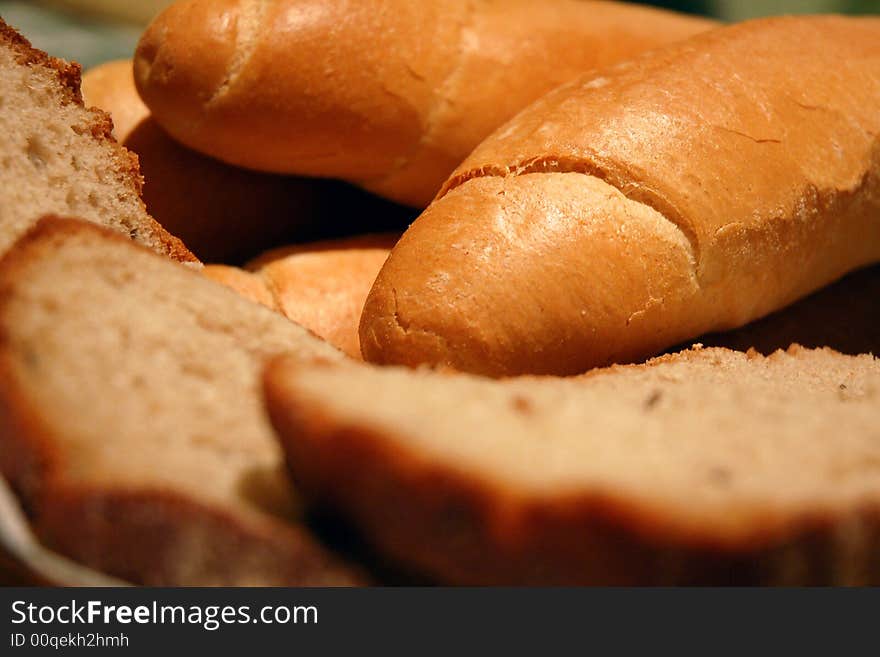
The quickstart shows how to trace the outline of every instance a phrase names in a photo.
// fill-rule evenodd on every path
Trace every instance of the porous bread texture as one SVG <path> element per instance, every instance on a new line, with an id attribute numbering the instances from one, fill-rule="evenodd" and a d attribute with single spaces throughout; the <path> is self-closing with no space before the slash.
<path id="1" fill-rule="evenodd" d="M 169 234 L 148 215 L 141 199 L 141 180 L 136 157 L 117 144 L 111 135 L 112 123 L 107 115 L 97 110 L 84 108 L 80 94 L 80 65 L 65 63 L 31 47 L 27 41 L 0 19 L 0 171 L 6 182 L 0 188 L 0 253 L 6 250 L 42 215 L 52 213 L 79 217 L 117 230 L 160 253 L 182 261 L 195 261 L 194 257 L 179 240 Z"/>
<path id="2" fill-rule="evenodd" d="M 247 264 L 244 269 L 220 265 L 208 265 L 204 270 L 205 275 L 234 289 L 245 297 L 276 310 L 312 331 L 353 358 L 361 359 L 358 332 L 358 324 L 366 297 L 378 272 L 400 234 L 375 234 L 276 248 L 264 254 Z"/>
<path id="3" fill-rule="evenodd" d="M 522 378 L 494 381 L 467 375 L 371 366 L 309 367 L 284 359 L 273 362 L 265 374 L 267 403 L 295 478 L 309 499 L 342 511 L 377 547 L 401 562 L 446 582 L 474 584 L 869 583 L 880 583 L 880 360 L 870 355 L 845 356 L 827 349 L 794 348 L 767 357 L 715 348 L 697 349 L 655 359 L 644 365 L 616 366 L 573 379 Z"/>
<path id="4" fill-rule="evenodd" d="M 298 523 L 301 509 L 281 466 L 281 458 L 260 397 L 259 374 L 264 358 L 284 351 L 302 359 L 341 360 L 344 356 L 299 326 L 192 271 L 163 260 L 104 229 L 79 221 L 51 219 L 42 221 L 7 254 L 0 267 L 0 466 L 22 499 L 39 536 L 48 546 L 95 568 L 130 581 L 158 585 L 334 585 L 358 581 Z"/>

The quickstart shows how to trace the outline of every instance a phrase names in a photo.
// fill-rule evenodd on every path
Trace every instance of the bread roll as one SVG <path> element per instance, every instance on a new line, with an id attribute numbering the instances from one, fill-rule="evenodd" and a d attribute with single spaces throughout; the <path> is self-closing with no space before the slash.
<path id="1" fill-rule="evenodd" d="M 610 2 L 506 0 L 278 0 L 191 0 L 177 3 L 158 17 L 143 35 L 134 58 L 137 87 L 159 123 L 177 139 L 195 149 L 231 163 L 265 171 L 346 179 L 397 201 L 424 208 L 454 167 L 493 129 L 543 93 L 582 72 L 712 27 L 711 21 L 638 6 Z"/>
<path id="2" fill-rule="evenodd" d="M 83 78 L 84 101 L 111 113 L 116 138 L 139 156 L 141 170 L 145 181 L 143 195 L 148 209 L 165 228 L 180 236 L 201 259 L 207 261 L 239 261 L 272 246 L 290 241 L 310 232 L 317 221 L 317 189 L 313 182 L 291 177 L 258 173 L 230 166 L 185 148 L 170 138 L 155 122 L 135 90 L 131 60 L 122 60 L 105 64 L 88 71 Z"/>
<path id="3" fill-rule="evenodd" d="M 434 363 L 491 375 L 530 373 L 571 374 L 610 363 L 637 360 L 705 332 L 731 329 L 768 314 L 880 256 L 880 18 L 803 17 L 765 19 L 722 28 L 598 73 L 592 73 L 543 97 L 480 145 L 445 184 L 439 196 L 403 236 L 380 273 L 365 306 L 359 333 L 365 359 L 381 363 Z"/>
<path id="4" fill-rule="evenodd" d="M 236 266 L 217 264 L 210 264 L 204 267 L 203 272 L 207 277 L 232 289 L 245 298 L 276 311 L 279 310 L 274 295 L 264 280 L 261 276 Z"/>
<path id="5" fill-rule="evenodd" d="M 880 360 L 869 355 L 845 356 L 832 351 L 794 348 L 766 357 L 717 349 L 687 351 L 631 366 L 617 366 L 574 379 L 528 377 L 497 381 L 466 375 L 349 364 L 316 368 L 288 359 L 272 362 L 265 377 L 268 408 L 300 490 L 313 502 L 338 511 L 382 554 L 442 583 L 478 585 L 813 584 L 880 585 Z"/>
<path id="6" fill-rule="evenodd" d="M 205 275 L 234 289 L 247 298 L 276 310 L 309 329 L 328 342 L 354 358 L 361 359 L 358 335 L 358 323 L 366 297 L 378 272 L 399 234 L 369 235 L 281 248 L 270 251 L 247 265 L 245 269 L 219 265 L 207 265 L 204 270 Z"/>

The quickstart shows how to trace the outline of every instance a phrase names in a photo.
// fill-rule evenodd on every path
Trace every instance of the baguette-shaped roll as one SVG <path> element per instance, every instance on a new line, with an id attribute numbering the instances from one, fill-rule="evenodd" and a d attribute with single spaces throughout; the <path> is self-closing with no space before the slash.
<path id="1" fill-rule="evenodd" d="M 361 359 L 358 334 L 358 325 L 366 297 L 382 265 L 399 237 L 398 233 L 367 235 L 285 247 L 274 249 L 247 264 L 244 269 L 220 265 L 207 265 L 203 271 L 206 276 L 235 290 L 245 297 L 280 312 L 354 358 Z"/>
<path id="2" fill-rule="evenodd" d="M 314 182 L 292 177 L 259 173 L 228 165 L 186 148 L 169 137 L 154 120 L 135 89 L 131 60 L 118 60 L 93 68 L 84 75 L 82 89 L 85 103 L 97 106 L 111 114 L 116 139 L 138 155 L 144 180 L 143 196 L 148 210 L 166 229 L 179 236 L 203 261 L 241 260 L 277 244 L 287 242 L 314 231 L 319 191 Z"/>
<path id="3" fill-rule="evenodd" d="M 135 56 L 136 81 L 141 94 L 159 123 L 182 143 L 227 162 L 264 171 L 341 178 L 398 201 L 421 207 L 427 205 L 450 173 L 484 137 L 534 99 L 585 70 L 630 57 L 640 51 L 683 38 L 713 26 L 713 22 L 654 9 L 609 2 L 506 0 L 316 0 L 192 0 L 178 3 L 159 16 L 143 35 Z"/>
<path id="4" fill-rule="evenodd" d="M 703 333 L 736 327 L 776 310 L 880 256 L 880 19 L 828 17 L 766 19 L 723 28 L 570 83 L 539 100 L 480 145 L 449 179 L 432 205 L 417 219 L 392 252 L 369 295 L 359 329 L 366 360 L 405 364 L 434 363 L 491 375 L 530 373 L 572 374 L 609 363 L 636 360 Z"/>

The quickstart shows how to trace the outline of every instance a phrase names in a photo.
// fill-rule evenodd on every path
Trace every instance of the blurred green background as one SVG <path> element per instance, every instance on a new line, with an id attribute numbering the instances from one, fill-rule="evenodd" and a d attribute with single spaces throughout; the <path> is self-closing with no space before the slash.
<path id="1" fill-rule="evenodd" d="M 80 62 L 86 68 L 108 60 L 131 56 L 143 25 L 163 6 L 171 4 L 171 0 L 0 0 L 0 16 L 21 31 L 37 46 L 56 56 Z M 880 13 L 880 0 L 670 0 L 644 3 L 717 17 L 730 22 L 752 17 L 791 13 Z"/>

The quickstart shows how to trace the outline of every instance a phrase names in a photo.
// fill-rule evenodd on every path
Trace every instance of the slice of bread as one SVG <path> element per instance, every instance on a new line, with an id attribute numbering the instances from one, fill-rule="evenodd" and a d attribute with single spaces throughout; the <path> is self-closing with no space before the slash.
<path id="1" fill-rule="evenodd" d="M 44 213 L 76 216 L 115 229 L 158 252 L 182 261 L 196 261 L 180 240 L 167 233 L 148 213 L 141 198 L 141 178 L 136 157 L 121 146 L 111 136 L 112 124 L 108 115 L 98 110 L 84 108 L 80 93 L 80 66 L 46 56 L 0 19 L 0 173 L 4 181 L 0 188 L 0 253 L 6 250 Z"/>
<path id="2" fill-rule="evenodd" d="M 880 360 L 870 355 L 848 356 L 826 349 L 791 348 L 767 357 L 715 348 L 695 349 L 655 359 L 644 365 L 614 366 L 575 379 L 523 378 L 495 382 L 471 376 L 359 365 L 305 366 L 288 357 L 271 362 L 265 377 L 269 411 L 300 489 L 311 499 L 344 513 L 375 546 L 400 562 L 450 584 L 671 584 L 675 583 L 880 584 Z"/>
<path id="3" fill-rule="evenodd" d="M 259 374 L 265 357 L 288 351 L 296 358 L 338 361 L 345 357 L 299 326 L 188 269 L 161 258 L 109 230 L 82 221 L 45 219 L 15 245 L 0 263 L 0 468 L 18 493 L 39 537 L 51 548 L 82 563 L 128 581 L 154 585 L 334 585 L 359 581 L 349 567 L 337 561 L 300 523 L 300 505 L 294 496 L 260 396 Z"/>

